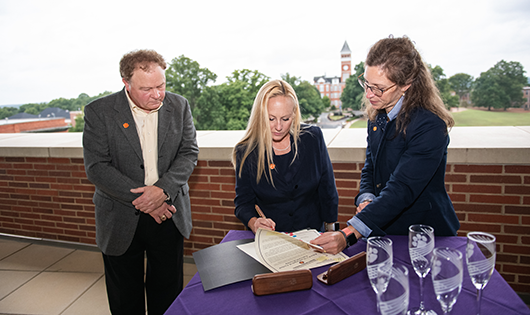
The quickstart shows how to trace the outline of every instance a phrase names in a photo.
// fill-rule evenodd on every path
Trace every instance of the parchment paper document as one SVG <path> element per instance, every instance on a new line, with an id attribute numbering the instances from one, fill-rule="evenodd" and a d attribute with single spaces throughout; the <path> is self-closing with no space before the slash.
<path id="1" fill-rule="evenodd" d="M 307 243 L 321 234 L 315 230 L 303 230 L 292 233 L 283 233 L 261 229 L 256 232 L 254 244 L 256 255 L 261 263 L 266 267 L 275 272 L 287 271 L 305 269 L 310 269 L 342 261 L 348 259 L 348 256 L 343 253 L 333 255 L 326 253 L 320 253 L 311 249 Z"/>

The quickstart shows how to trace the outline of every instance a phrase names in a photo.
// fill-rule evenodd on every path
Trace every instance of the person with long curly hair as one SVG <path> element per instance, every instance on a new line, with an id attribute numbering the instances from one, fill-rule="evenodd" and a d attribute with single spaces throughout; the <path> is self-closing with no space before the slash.
<path id="1" fill-rule="evenodd" d="M 409 226 L 413 224 L 425 224 L 434 227 L 435 235 L 444 236 L 454 236 L 460 225 L 445 187 L 445 175 L 449 138 L 448 131 L 454 124 L 452 117 L 444 105 L 428 67 L 410 39 L 406 37 L 398 38 L 389 37 L 381 40 L 371 47 L 365 62 L 365 72 L 357 78 L 365 91 L 364 108 L 368 118 L 366 158 L 362 172 L 359 192 L 355 199 L 357 212 L 342 232 L 326 233 L 313 241 L 329 252 L 335 253 L 356 242 L 359 238 L 386 234 L 407 235 Z"/>

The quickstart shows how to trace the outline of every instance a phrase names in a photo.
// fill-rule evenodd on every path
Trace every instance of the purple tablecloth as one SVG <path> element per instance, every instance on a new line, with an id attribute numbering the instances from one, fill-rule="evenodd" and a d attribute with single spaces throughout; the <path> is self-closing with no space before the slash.
<path id="1" fill-rule="evenodd" d="M 324 284 L 317 280 L 316 276 L 327 270 L 329 266 L 312 269 L 313 279 L 313 286 L 311 290 L 293 292 L 264 296 L 255 296 L 251 290 L 252 280 L 236 283 L 204 292 L 198 272 L 191 280 L 165 314 L 264 314 L 268 315 L 285 314 L 377 314 L 376 301 L 376 296 L 369 282 L 366 269 L 336 284 L 329 286 Z M 530 310 L 496 270 L 483 292 L 481 312 L 484 315 L 530 314 Z M 410 263 L 407 236 L 389 236 L 393 241 L 394 262 L 405 264 L 409 268 L 410 296 L 409 308 L 419 306 L 419 280 Z M 465 269 L 463 287 L 451 314 L 476 314 L 476 291 L 470 280 L 467 270 Z M 426 278 L 424 285 L 425 306 L 440 314 L 444 314 L 434 294 L 430 273 Z M 435 247 L 450 247 L 455 248 L 465 253 L 466 238 L 460 237 L 437 237 L 435 241 Z M 222 242 L 255 237 L 253 233 L 249 231 L 230 231 Z M 366 250 L 366 242 L 361 241 L 344 251 L 349 257 Z"/>

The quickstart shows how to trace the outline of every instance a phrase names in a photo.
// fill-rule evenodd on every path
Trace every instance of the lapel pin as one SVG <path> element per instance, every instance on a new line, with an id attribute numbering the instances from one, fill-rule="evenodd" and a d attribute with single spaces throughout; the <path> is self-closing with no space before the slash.
<path id="1" fill-rule="evenodd" d="M 128 123 L 124 123 L 123 126 L 124 128 L 128 128 L 129 126 L 129 124 Z"/>
<path id="2" fill-rule="evenodd" d="M 275 169 L 275 164 L 271 163 L 270 166 L 270 168 L 271 170 Z"/>
<path id="3" fill-rule="evenodd" d="M 373 129 L 374 133 L 377 129 L 377 126 L 374 126 Z"/>

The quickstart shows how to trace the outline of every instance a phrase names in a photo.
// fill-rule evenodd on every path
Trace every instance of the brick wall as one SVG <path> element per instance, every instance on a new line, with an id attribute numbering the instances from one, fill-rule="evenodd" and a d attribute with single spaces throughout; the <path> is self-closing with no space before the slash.
<path id="1" fill-rule="evenodd" d="M 86 178 L 82 158 L 0 157 L 0 233 L 12 234 L 56 240 L 95 244 L 94 207 L 91 200 L 94 188 Z M 447 168 L 446 185 L 461 223 L 460 237 L 472 230 L 491 232 L 497 237 L 497 269 L 517 292 L 530 292 L 530 165 L 489 165 L 449 164 Z M 233 204 L 235 180 L 233 169 L 228 161 L 200 161 L 189 181 L 194 228 L 190 239 L 185 242 L 185 254 L 190 255 L 194 252 L 220 242 L 229 230 L 245 228 L 233 215 Z M 353 201 L 358 189 L 362 163 L 333 163 L 339 197 L 339 220 L 342 227 L 354 212 Z"/>
<path id="2" fill-rule="evenodd" d="M 95 230 L 94 207 L 92 200 L 94 186 L 87 180 L 84 170 L 83 158 L 6 157 L 0 157 L 0 232 L 4 233 L 57 240 L 91 244 L 95 244 Z"/>

